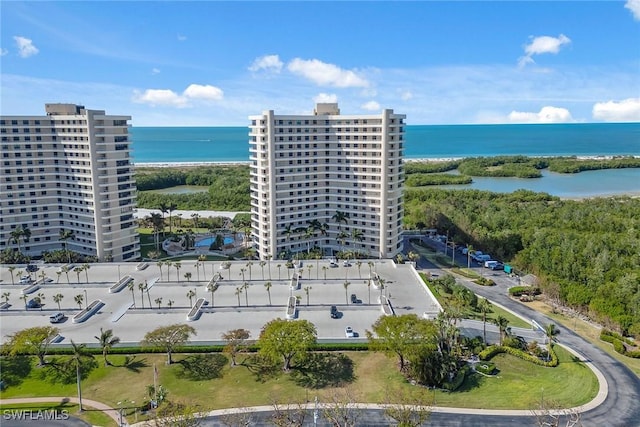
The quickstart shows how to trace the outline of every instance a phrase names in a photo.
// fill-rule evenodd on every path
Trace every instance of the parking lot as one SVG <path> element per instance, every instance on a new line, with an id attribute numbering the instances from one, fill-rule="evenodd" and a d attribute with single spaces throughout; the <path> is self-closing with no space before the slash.
<path id="1" fill-rule="evenodd" d="M 275 318 L 285 318 L 289 296 L 299 297 L 296 318 L 309 320 L 316 326 L 318 339 L 330 341 L 346 340 L 345 327 L 352 327 L 355 340 L 366 338 L 366 331 L 383 314 L 378 296 L 385 295 L 390 299 L 396 314 L 414 313 L 421 316 L 426 312 L 432 315 L 440 308 L 410 264 L 398 265 L 389 260 L 362 260 L 359 268 L 355 261 L 346 267 L 342 262 L 332 266 L 329 260 L 305 261 L 298 269 L 287 268 L 284 261 L 271 261 L 261 267 L 258 261 L 236 261 L 226 270 L 221 262 L 206 262 L 196 267 L 196 259 L 180 261 L 179 279 L 175 268 L 171 267 L 168 277 L 166 265 L 161 269 L 153 262 L 140 271 L 135 263 L 92 264 L 86 272 L 57 275 L 61 265 L 40 265 L 34 277 L 40 278 L 44 271 L 45 283 L 28 295 L 26 302 L 22 296 L 27 284 L 19 284 L 18 270 L 25 270 L 24 265 L 14 271 L 14 285 L 7 265 L 0 268 L 0 294 L 6 295 L 7 304 L 0 312 L 0 341 L 5 343 L 7 336 L 27 327 L 50 325 L 49 316 L 61 311 L 66 317 L 55 325 L 60 331 L 60 343 L 78 342 L 95 343 L 100 328 L 113 330 L 123 343 L 138 343 L 147 332 L 157 327 L 177 323 L 188 323 L 198 332 L 193 341 L 220 342 L 222 333 L 239 327 L 249 330 L 252 338 L 257 338 L 263 325 Z M 104 304 L 84 322 L 74 323 L 72 318 L 82 310 L 76 299 L 81 295 L 83 309 L 89 303 L 99 300 Z M 208 300 L 197 320 L 188 321 L 186 316 L 199 297 Z M 126 287 L 112 294 L 108 291 L 118 280 L 127 276 L 133 279 L 133 291 Z M 207 291 L 207 285 L 216 273 L 222 276 L 214 295 Z M 369 279 L 370 273 L 376 273 L 384 280 L 384 289 L 376 289 Z M 26 309 L 25 303 L 39 295 L 42 300 L 42 307 Z M 298 289 L 291 289 L 290 277 L 297 271 L 301 278 Z M 332 318 L 331 305 L 337 306 L 338 315 Z M 140 290 L 138 286 L 147 282 L 148 292 Z M 54 295 L 63 295 L 58 305 L 54 300 Z M 185 277 L 186 272 L 191 274 L 190 280 Z M 352 293 L 357 301 L 352 303 Z M 272 283 L 267 291 L 266 283 Z"/>

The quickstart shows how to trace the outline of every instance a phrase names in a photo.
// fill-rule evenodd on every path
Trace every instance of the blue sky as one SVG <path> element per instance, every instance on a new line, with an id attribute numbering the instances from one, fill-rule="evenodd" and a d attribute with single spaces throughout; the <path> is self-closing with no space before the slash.
<path id="1" fill-rule="evenodd" d="M 271 108 L 278 114 L 309 114 L 317 102 L 338 102 L 344 114 L 374 114 L 387 107 L 406 115 L 409 124 L 608 122 L 640 122 L 640 0 L 616 1 L 422 1 L 262 2 L 52 1 L 1 1 L 0 112 L 4 115 L 43 115 L 45 102 L 77 103 L 112 114 L 132 115 L 133 126 L 245 126 L 249 116 Z"/>

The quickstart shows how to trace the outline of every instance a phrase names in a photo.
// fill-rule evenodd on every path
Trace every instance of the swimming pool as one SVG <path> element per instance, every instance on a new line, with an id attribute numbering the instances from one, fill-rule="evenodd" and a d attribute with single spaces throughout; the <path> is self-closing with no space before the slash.
<path id="1" fill-rule="evenodd" d="M 196 242 L 195 247 L 210 247 L 215 241 L 215 237 L 208 237 Z M 223 244 L 226 245 L 230 244 L 234 242 L 234 239 L 231 237 L 224 237 L 223 240 Z"/>

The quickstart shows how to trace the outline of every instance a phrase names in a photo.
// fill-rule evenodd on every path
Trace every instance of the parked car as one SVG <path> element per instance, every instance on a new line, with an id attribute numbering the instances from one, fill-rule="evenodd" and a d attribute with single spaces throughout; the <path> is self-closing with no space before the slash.
<path id="1" fill-rule="evenodd" d="M 339 317 L 339 313 L 337 307 L 338 306 L 332 305 L 330 311 L 331 318 L 335 319 Z"/>
<path id="2" fill-rule="evenodd" d="M 352 328 L 353 327 L 347 326 L 345 329 L 345 334 L 346 338 L 354 338 L 355 336 L 354 332 Z"/>
<path id="3" fill-rule="evenodd" d="M 27 302 L 27 308 L 40 308 L 42 305 L 40 301 L 40 300 L 33 298 L 35 299 L 32 299 Z"/>
<path id="4" fill-rule="evenodd" d="M 30 276 L 21 276 L 19 280 L 19 284 L 23 285 L 26 284 L 31 284 L 32 280 Z"/>
<path id="5" fill-rule="evenodd" d="M 336 259 L 335 258 L 331 258 L 333 259 L 330 259 L 330 267 L 338 267 L 338 263 Z"/>
<path id="6" fill-rule="evenodd" d="M 351 265 L 351 264 L 348 260 L 344 260 L 343 262 L 343 266 L 346 267 L 350 267 Z"/>
<path id="7" fill-rule="evenodd" d="M 358 300 L 356 294 L 351 294 L 350 299 L 351 299 L 351 303 L 354 304 L 358 303 Z"/>
<path id="8" fill-rule="evenodd" d="M 59 323 L 63 321 L 65 317 L 63 313 L 61 312 L 57 312 L 53 314 L 49 317 L 50 324 L 51 323 Z"/>
<path id="9" fill-rule="evenodd" d="M 499 262 L 492 267 L 491 266 L 492 270 L 503 270 L 504 266 L 505 265 Z"/>
<path id="10" fill-rule="evenodd" d="M 28 266 L 27 264 L 26 270 L 27 272 L 32 273 L 36 272 L 40 269 L 39 268 L 37 265 L 33 264 L 29 264 Z"/>

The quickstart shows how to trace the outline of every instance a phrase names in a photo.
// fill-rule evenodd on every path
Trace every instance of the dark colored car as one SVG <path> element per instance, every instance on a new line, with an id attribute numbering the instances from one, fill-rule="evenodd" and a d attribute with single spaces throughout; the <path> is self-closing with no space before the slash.
<path id="1" fill-rule="evenodd" d="M 27 302 L 27 308 L 40 308 L 41 306 L 41 304 L 39 300 L 37 299 L 32 299 Z"/>
<path id="2" fill-rule="evenodd" d="M 331 318 L 336 319 L 334 318 L 338 318 L 338 310 L 336 306 L 334 305 L 332 305 L 330 310 Z"/>
<path id="3" fill-rule="evenodd" d="M 29 264 L 28 266 L 27 264 L 26 270 L 27 272 L 32 273 L 37 272 L 39 269 L 37 265 L 33 264 Z"/>
<path id="4" fill-rule="evenodd" d="M 356 294 L 351 294 L 350 299 L 351 299 L 351 303 L 355 304 L 359 302 L 358 301 Z"/>

